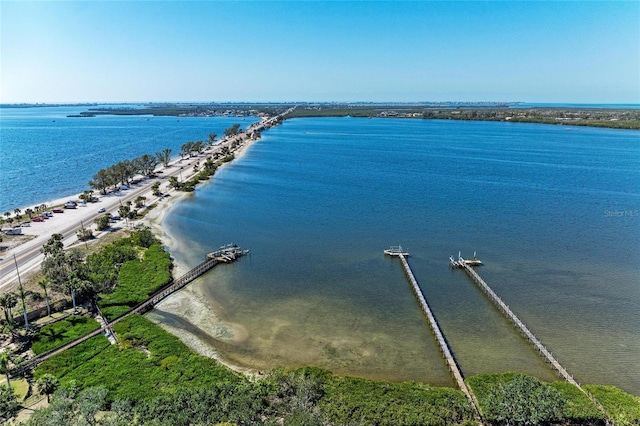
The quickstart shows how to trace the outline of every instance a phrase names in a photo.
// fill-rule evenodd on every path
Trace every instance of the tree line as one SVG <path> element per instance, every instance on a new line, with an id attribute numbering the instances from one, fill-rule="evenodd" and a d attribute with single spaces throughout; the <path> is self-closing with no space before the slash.
<path id="1" fill-rule="evenodd" d="M 129 186 L 136 175 L 141 175 L 147 177 L 153 177 L 157 166 L 161 164 L 168 168 L 171 158 L 172 149 L 167 148 L 159 152 L 156 152 L 155 155 L 145 154 L 134 159 L 121 161 L 104 169 L 99 170 L 88 183 L 91 188 L 101 192 L 104 196 L 111 186 L 116 191 L 120 185 Z M 182 144 L 180 153 L 181 159 L 187 158 L 201 154 L 207 149 L 213 145 L 217 137 L 217 133 L 210 133 L 207 141 L 190 141 Z"/>
<path id="2" fill-rule="evenodd" d="M 147 177 L 155 177 L 155 171 L 158 165 L 169 166 L 171 160 L 172 148 L 167 148 L 154 154 L 146 154 L 133 159 L 124 160 L 98 171 L 88 183 L 91 190 L 84 191 L 78 198 L 88 202 L 96 200 L 93 194 L 96 190 L 105 196 L 111 187 L 116 192 L 122 186 L 128 186 L 133 183 L 135 176 L 140 175 Z M 214 145 L 218 137 L 217 133 L 210 133 L 207 140 L 189 141 L 181 145 L 179 156 L 183 159 L 199 155 Z M 28 208 L 23 211 L 19 208 L 14 208 L 13 213 L 7 210 L 0 218 L 0 224 L 7 223 L 12 224 L 23 219 L 23 212 L 30 219 L 46 210 L 49 206 L 42 204 L 32 208 Z M 234 136 L 242 132 L 239 124 L 235 124 L 224 130 L 225 137 Z M 223 156 L 230 162 L 229 154 L 229 147 L 223 147 L 221 154 L 213 159 L 217 159 Z M 193 190 L 194 185 L 171 185 L 183 190 Z M 161 195 L 157 187 L 153 192 L 157 195 Z M 204 164 L 206 169 L 208 164 Z M 207 168 L 211 171 L 211 167 Z"/>
<path id="3" fill-rule="evenodd" d="M 130 185 L 136 175 L 141 174 L 147 177 L 153 176 L 155 171 L 156 166 L 162 162 L 167 166 L 170 158 L 171 150 L 168 148 L 163 151 L 159 152 L 154 155 L 145 154 L 132 160 L 125 160 L 117 163 L 104 169 L 101 169 L 94 175 L 92 180 L 88 182 L 89 186 L 95 190 L 100 191 L 103 195 L 107 193 L 108 188 L 113 186 L 115 190 L 120 185 Z"/>

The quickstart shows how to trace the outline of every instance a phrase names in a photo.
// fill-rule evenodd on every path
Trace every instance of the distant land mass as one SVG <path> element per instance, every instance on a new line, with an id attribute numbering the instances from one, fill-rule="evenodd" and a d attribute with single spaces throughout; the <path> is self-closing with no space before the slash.
<path id="1" fill-rule="evenodd" d="M 141 115 L 186 117 L 193 116 L 241 116 L 267 114 L 276 115 L 296 105 L 295 110 L 286 118 L 303 117 L 331 117 L 398 118 L 520 122 L 598 127 L 640 130 L 640 108 L 619 107 L 611 106 L 603 107 L 595 106 L 531 106 L 518 102 L 434 102 L 432 103 L 233 103 L 213 103 L 209 104 L 189 103 L 172 103 L 137 105 L 119 105 L 115 107 L 90 108 L 89 110 L 69 117 L 94 117 L 100 115 Z"/>

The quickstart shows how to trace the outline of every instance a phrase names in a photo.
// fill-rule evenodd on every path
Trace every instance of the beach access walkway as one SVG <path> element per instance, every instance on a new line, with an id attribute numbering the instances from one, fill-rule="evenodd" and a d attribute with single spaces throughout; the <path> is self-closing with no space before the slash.
<path id="1" fill-rule="evenodd" d="M 231 263 L 243 256 L 249 254 L 249 250 L 245 250 L 234 244 L 231 244 L 221 247 L 217 250 L 206 255 L 205 261 L 189 271 L 182 276 L 165 287 L 152 295 L 146 300 L 140 303 L 127 312 L 110 322 L 106 321 L 97 329 L 86 335 L 79 338 L 60 347 L 56 348 L 32 358 L 22 363 L 10 372 L 11 377 L 19 376 L 50 358 L 82 343 L 91 338 L 104 333 L 109 340 L 111 335 L 115 340 L 115 335 L 112 330 L 113 326 L 127 317 L 134 314 L 140 314 L 149 310 L 162 300 L 171 294 L 181 289 L 217 265 L 223 263 Z"/>

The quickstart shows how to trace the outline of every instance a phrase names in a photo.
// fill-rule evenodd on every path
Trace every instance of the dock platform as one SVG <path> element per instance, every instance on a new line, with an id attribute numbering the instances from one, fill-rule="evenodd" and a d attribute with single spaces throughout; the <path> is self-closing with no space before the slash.
<path id="1" fill-rule="evenodd" d="M 409 253 L 405 250 L 403 250 L 402 246 L 398 245 L 399 246 L 392 246 L 391 245 L 389 249 L 384 250 L 385 255 L 388 255 L 393 257 L 397 257 L 401 255 L 405 257 L 409 257 Z"/>

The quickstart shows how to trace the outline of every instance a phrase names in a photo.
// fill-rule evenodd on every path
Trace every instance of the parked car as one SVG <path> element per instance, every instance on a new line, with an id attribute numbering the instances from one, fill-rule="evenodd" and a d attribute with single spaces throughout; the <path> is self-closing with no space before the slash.
<path id="1" fill-rule="evenodd" d="M 64 213 L 64 210 L 63 209 L 55 208 L 57 209 L 53 209 L 53 213 Z"/>
<path id="2" fill-rule="evenodd" d="M 24 227 L 30 227 L 30 223 L 28 222 L 24 222 L 19 226 Z"/>
<path id="3" fill-rule="evenodd" d="M 105 208 L 101 208 L 97 211 L 100 213 L 104 213 L 106 210 Z"/>
<path id="4" fill-rule="evenodd" d="M 44 218 L 39 216 L 32 218 L 32 222 L 43 222 L 44 220 Z"/>

